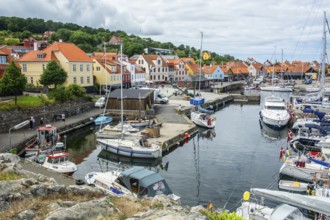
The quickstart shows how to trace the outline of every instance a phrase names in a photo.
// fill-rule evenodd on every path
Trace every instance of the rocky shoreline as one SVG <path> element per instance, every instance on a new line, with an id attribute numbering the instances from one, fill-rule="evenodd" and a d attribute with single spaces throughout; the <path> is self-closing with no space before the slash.
<path id="1" fill-rule="evenodd" d="M 141 199 L 130 197 L 120 198 L 107 195 L 99 189 L 84 185 L 73 185 L 67 186 L 57 184 L 55 180 L 42 175 L 26 171 L 22 167 L 18 162 L 22 159 L 16 155 L 8 153 L 0 154 L 0 174 L 10 174 L 18 178 L 11 178 L 0 181 L 0 219 L 30 220 L 39 219 L 55 220 L 58 219 L 130 219 L 130 220 L 143 219 L 209 219 L 200 213 L 200 210 L 205 209 L 201 206 L 192 207 L 186 206 L 182 206 L 172 201 L 165 196 L 160 195 L 153 198 Z"/>

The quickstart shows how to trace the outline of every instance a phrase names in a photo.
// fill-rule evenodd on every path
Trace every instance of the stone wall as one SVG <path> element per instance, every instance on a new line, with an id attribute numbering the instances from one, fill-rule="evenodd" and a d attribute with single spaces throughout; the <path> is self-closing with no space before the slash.
<path id="1" fill-rule="evenodd" d="M 55 115 L 65 114 L 66 118 L 75 115 L 85 112 L 89 111 L 94 108 L 94 102 L 89 102 L 82 100 L 77 101 L 72 101 L 64 103 L 59 103 L 52 105 L 48 105 L 36 108 L 30 109 L 25 109 L 21 110 L 19 109 L 8 111 L 0 111 L 0 133 L 8 132 L 9 128 L 10 128 L 26 120 L 29 120 L 32 115 L 36 120 L 37 125 L 41 119 L 39 118 L 44 118 L 46 124 L 55 121 Z"/>

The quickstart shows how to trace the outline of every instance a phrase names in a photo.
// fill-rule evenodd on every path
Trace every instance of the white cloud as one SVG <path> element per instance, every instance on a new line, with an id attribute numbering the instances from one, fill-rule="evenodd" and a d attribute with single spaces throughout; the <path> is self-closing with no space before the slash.
<path id="1" fill-rule="evenodd" d="M 330 13 L 330 5 L 324 0 L 266 0 L 262 1 L 252 0 L 224 0 L 220 1 L 214 0 L 205 1 L 197 0 L 174 0 L 170 1 L 160 0 L 141 0 L 137 1 L 123 0 L 35 0 L 2 0 L 2 6 L 0 10 L 0 14 L 4 16 L 35 17 L 56 21 L 76 23 L 83 26 L 102 27 L 112 30 L 120 30 L 143 37 L 149 37 L 160 42 L 172 42 L 178 46 L 182 44 L 200 48 L 200 31 L 204 32 L 203 49 L 222 54 L 229 54 L 241 59 L 253 56 L 261 61 L 272 58 L 276 47 L 277 59 L 281 59 L 280 53 L 283 48 L 284 59 L 293 60 L 297 59 L 310 60 L 320 60 L 323 11 Z"/>

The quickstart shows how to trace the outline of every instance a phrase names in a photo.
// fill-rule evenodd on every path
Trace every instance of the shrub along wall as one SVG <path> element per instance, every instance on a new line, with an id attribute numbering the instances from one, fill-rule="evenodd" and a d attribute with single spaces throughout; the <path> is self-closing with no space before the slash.
<path id="1" fill-rule="evenodd" d="M 10 128 L 26 120 L 29 120 L 32 115 L 35 118 L 37 126 L 39 124 L 40 118 L 44 118 L 44 123 L 49 123 L 55 121 L 56 115 L 66 114 L 65 115 L 66 118 L 75 115 L 85 112 L 89 111 L 94 108 L 94 102 L 89 102 L 82 100 L 77 101 L 71 101 L 64 103 L 60 103 L 52 105 L 48 105 L 37 108 L 20 110 L 19 109 L 8 111 L 0 111 L 0 133 L 8 132 L 9 128 Z"/>

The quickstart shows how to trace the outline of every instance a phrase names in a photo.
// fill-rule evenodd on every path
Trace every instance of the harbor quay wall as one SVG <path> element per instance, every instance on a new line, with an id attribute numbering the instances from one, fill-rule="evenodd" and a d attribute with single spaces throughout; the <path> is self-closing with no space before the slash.
<path id="1" fill-rule="evenodd" d="M 50 123 L 60 119 L 60 115 L 65 114 L 66 118 L 83 113 L 89 111 L 94 108 L 94 102 L 89 102 L 83 101 L 71 101 L 57 104 L 53 105 L 46 105 L 41 107 L 30 109 L 18 109 L 7 111 L 0 111 L 0 133 L 7 133 L 9 129 L 18 124 L 26 120 L 29 120 L 32 115 L 35 119 L 35 126 L 39 125 L 40 118 L 44 118 L 44 123 Z"/>

